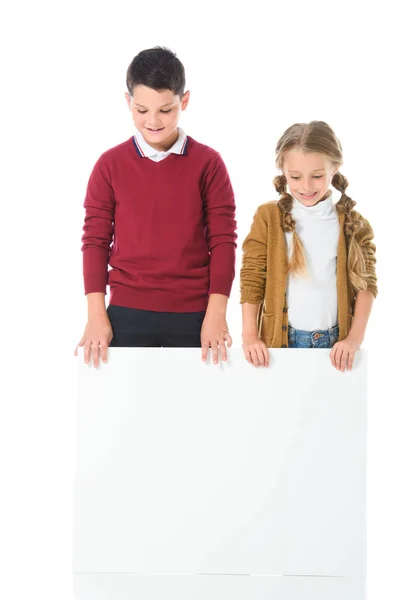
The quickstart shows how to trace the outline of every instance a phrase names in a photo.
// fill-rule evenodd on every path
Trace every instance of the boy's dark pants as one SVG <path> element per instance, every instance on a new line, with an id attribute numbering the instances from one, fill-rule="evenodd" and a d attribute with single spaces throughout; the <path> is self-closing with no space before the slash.
<path id="1" fill-rule="evenodd" d="M 107 311 L 113 332 L 113 337 L 109 347 L 201 347 L 200 334 L 203 321 L 206 311 L 181 313 L 159 312 L 109 305 Z"/>

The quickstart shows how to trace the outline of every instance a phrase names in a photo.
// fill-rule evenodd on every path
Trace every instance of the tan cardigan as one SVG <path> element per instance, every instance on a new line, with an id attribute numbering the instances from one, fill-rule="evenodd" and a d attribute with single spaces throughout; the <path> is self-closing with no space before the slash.
<path id="1" fill-rule="evenodd" d="M 288 347 L 288 309 L 286 301 L 287 275 L 287 252 L 285 235 L 281 225 L 281 213 L 276 201 L 265 203 L 257 209 L 250 232 L 243 243 L 243 259 L 240 277 L 241 303 L 263 303 L 258 315 L 258 325 L 259 337 L 271 348 Z M 337 285 L 339 341 L 347 337 L 352 322 L 356 292 L 348 279 L 346 238 L 344 232 L 344 214 L 338 211 L 339 225 L 340 229 L 337 254 Z M 377 286 L 375 270 L 375 246 L 371 241 L 374 237 L 372 228 L 364 218 L 364 226 L 355 236 L 361 246 L 366 260 L 366 268 L 371 277 L 368 281 L 368 287 L 376 298 Z"/>

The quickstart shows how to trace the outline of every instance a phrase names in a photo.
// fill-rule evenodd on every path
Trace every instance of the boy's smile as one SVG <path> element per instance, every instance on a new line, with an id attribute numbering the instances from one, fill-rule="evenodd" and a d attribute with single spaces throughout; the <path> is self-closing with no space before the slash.
<path id="1" fill-rule="evenodd" d="M 167 89 L 159 91 L 143 85 L 135 85 L 132 98 L 127 92 L 125 95 L 136 128 L 143 136 L 147 143 L 157 150 L 164 151 L 168 150 L 176 141 L 178 137 L 178 125 L 181 111 L 185 110 L 189 102 L 190 92 L 188 91 L 183 94 L 182 99 L 171 90 Z"/>

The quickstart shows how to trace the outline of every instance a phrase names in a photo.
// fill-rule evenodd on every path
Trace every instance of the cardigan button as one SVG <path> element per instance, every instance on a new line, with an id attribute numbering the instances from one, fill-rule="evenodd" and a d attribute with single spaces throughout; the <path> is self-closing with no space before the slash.
<path id="1" fill-rule="evenodd" d="M 284 314 L 285 313 L 289 312 L 288 311 L 288 310 L 285 306 L 283 309 Z"/>
<path id="2" fill-rule="evenodd" d="M 285 325 L 283 325 L 282 328 L 283 331 L 286 331 L 287 330 L 287 326 Z"/>

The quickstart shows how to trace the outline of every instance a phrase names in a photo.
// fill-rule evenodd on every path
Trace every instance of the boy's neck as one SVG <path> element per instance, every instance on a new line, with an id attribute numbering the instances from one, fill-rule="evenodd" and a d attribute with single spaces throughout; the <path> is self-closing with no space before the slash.
<path id="1" fill-rule="evenodd" d="M 145 138 L 144 138 L 148 145 L 158 151 L 167 151 L 175 144 L 178 139 L 179 135 L 179 130 L 177 127 L 171 134 L 168 138 L 159 144 L 151 143 Z"/>

